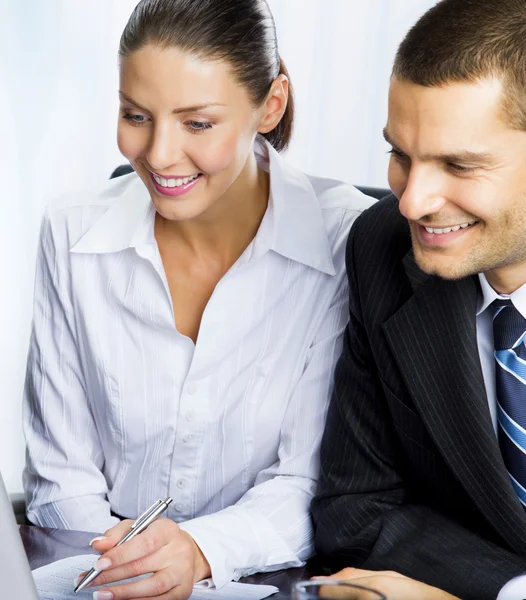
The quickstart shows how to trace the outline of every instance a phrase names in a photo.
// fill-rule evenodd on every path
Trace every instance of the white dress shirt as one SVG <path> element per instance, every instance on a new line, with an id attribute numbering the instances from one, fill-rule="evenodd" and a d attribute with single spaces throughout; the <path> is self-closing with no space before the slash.
<path id="1" fill-rule="evenodd" d="M 495 432 L 497 435 L 497 411 L 494 352 L 493 323 L 493 314 L 490 305 L 495 299 L 510 299 L 514 306 L 525 319 L 526 317 L 526 283 L 510 295 L 500 295 L 491 287 L 484 274 L 479 274 L 479 278 L 482 294 L 479 300 L 476 319 L 477 341 L 482 370 L 489 406 L 491 417 Z"/>
<path id="2" fill-rule="evenodd" d="M 166 278 L 154 234 L 155 210 L 145 186 L 135 173 L 109 182 L 102 192 L 66 196 L 44 215 L 38 255 L 33 325 L 25 390 L 24 421 L 28 452 L 24 479 L 30 520 L 41 526 L 102 532 L 118 523 L 109 511 L 134 519 L 159 497 L 175 499 L 166 514 L 192 535 L 208 559 L 216 586 L 255 572 L 299 566 L 312 554 L 312 529 L 309 510 L 318 471 L 318 453 L 333 376 L 348 315 L 348 291 L 344 266 L 346 238 L 353 220 L 374 201 L 341 182 L 310 177 L 288 165 L 268 143 L 259 140 L 255 149 L 259 167 L 270 172 L 271 188 L 268 207 L 255 238 L 217 286 L 203 314 L 197 343 L 178 333 Z"/>

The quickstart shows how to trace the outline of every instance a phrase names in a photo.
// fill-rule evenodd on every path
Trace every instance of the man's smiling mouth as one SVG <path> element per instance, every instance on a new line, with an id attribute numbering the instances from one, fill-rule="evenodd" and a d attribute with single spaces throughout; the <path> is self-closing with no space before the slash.
<path id="1" fill-rule="evenodd" d="M 460 224 L 441 228 L 431 227 L 424 225 L 422 225 L 428 233 L 439 234 L 437 235 L 445 234 L 458 231 L 461 229 L 465 229 L 472 226 L 479 221 L 471 221 L 464 223 Z"/>

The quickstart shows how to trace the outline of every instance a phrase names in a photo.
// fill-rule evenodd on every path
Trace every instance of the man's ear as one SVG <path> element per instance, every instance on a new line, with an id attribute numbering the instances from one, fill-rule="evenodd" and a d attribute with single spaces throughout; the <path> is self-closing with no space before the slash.
<path id="1" fill-rule="evenodd" d="M 270 132 L 277 126 L 286 110 L 288 99 L 289 81 L 286 75 L 280 74 L 273 82 L 264 104 L 262 115 L 258 128 L 258 132 L 264 134 Z"/>

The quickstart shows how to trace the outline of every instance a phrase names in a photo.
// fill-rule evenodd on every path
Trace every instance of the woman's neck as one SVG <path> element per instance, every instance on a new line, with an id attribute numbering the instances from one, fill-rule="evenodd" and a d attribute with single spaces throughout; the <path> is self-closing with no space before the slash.
<path id="1" fill-rule="evenodd" d="M 163 246 L 182 252 L 188 257 L 204 262 L 210 260 L 229 266 L 235 262 L 254 238 L 267 208 L 270 184 L 269 174 L 258 168 L 254 155 L 252 155 L 238 178 L 223 197 L 219 199 L 211 209 L 198 218 L 183 222 L 167 220 L 157 213 L 155 225 L 155 235 L 158 242 L 162 242 Z"/>

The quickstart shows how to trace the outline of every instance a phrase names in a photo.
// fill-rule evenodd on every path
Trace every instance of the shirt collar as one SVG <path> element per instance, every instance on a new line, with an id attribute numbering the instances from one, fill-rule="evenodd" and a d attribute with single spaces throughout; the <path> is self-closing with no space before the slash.
<path id="1" fill-rule="evenodd" d="M 287 164 L 278 152 L 262 137 L 258 136 L 254 149 L 259 167 L 270 173 L 270 191 L 269 204 L 251 249 L 251 259 L 272 250 L 285 257 L 331 275 L 335 274 L 330 243 L 318 198 L 307 176 L 299 170 Z M 105 253 L 116 252 L 143 244 L 149 245 L 154 243 L 154 221 L 155 211 L 147 189 L 135 173 L 113 180 L 101 195 L 111 197 L 109 207 L 70 250 L 76 253 Z"/>
<path id="2" fill-rule="evenodd" d="M 482 294 L 479 300 L 477 315 L 478 316 L 487 309 L 494 300 L 499 299 L 510 299 L 515 307 L 524 318 L 526 318 L 526 284 L 524 284 L 510 295 L 498 294 L 489 283 L 484 273 L 479 274 L 479 278 Z"/>
<path id="3" fill-rule="evenodd" d="M 155 211 L 147 189 L 135 172 L 134 173 L 119 177 L 109 182 L 108 186 L 100 193 L 101 204 L 109 202 L 108 208 L 91 226 L 82 237 L 69 251 L 76 253 L 88 253 L 99 254 L 117 252 L 132 247 L 137 247 L 143 244 L 152 244 L 154 240 L 154 217 Z"/>
<path id="4" fill-rule="evenodd" d="M 289 165 L 264 137 L 258 136 L 255 146 L 256 159 L 260 168 L 270 173 L 270 191 L 268 207 L 254 242 L 253 255 L 259 255 L 270 249 L 287 258 L 331 275 L 336 273 L 333 262 L 331 248 L 319 200 L 308 177 L 301 171 Z"/>

